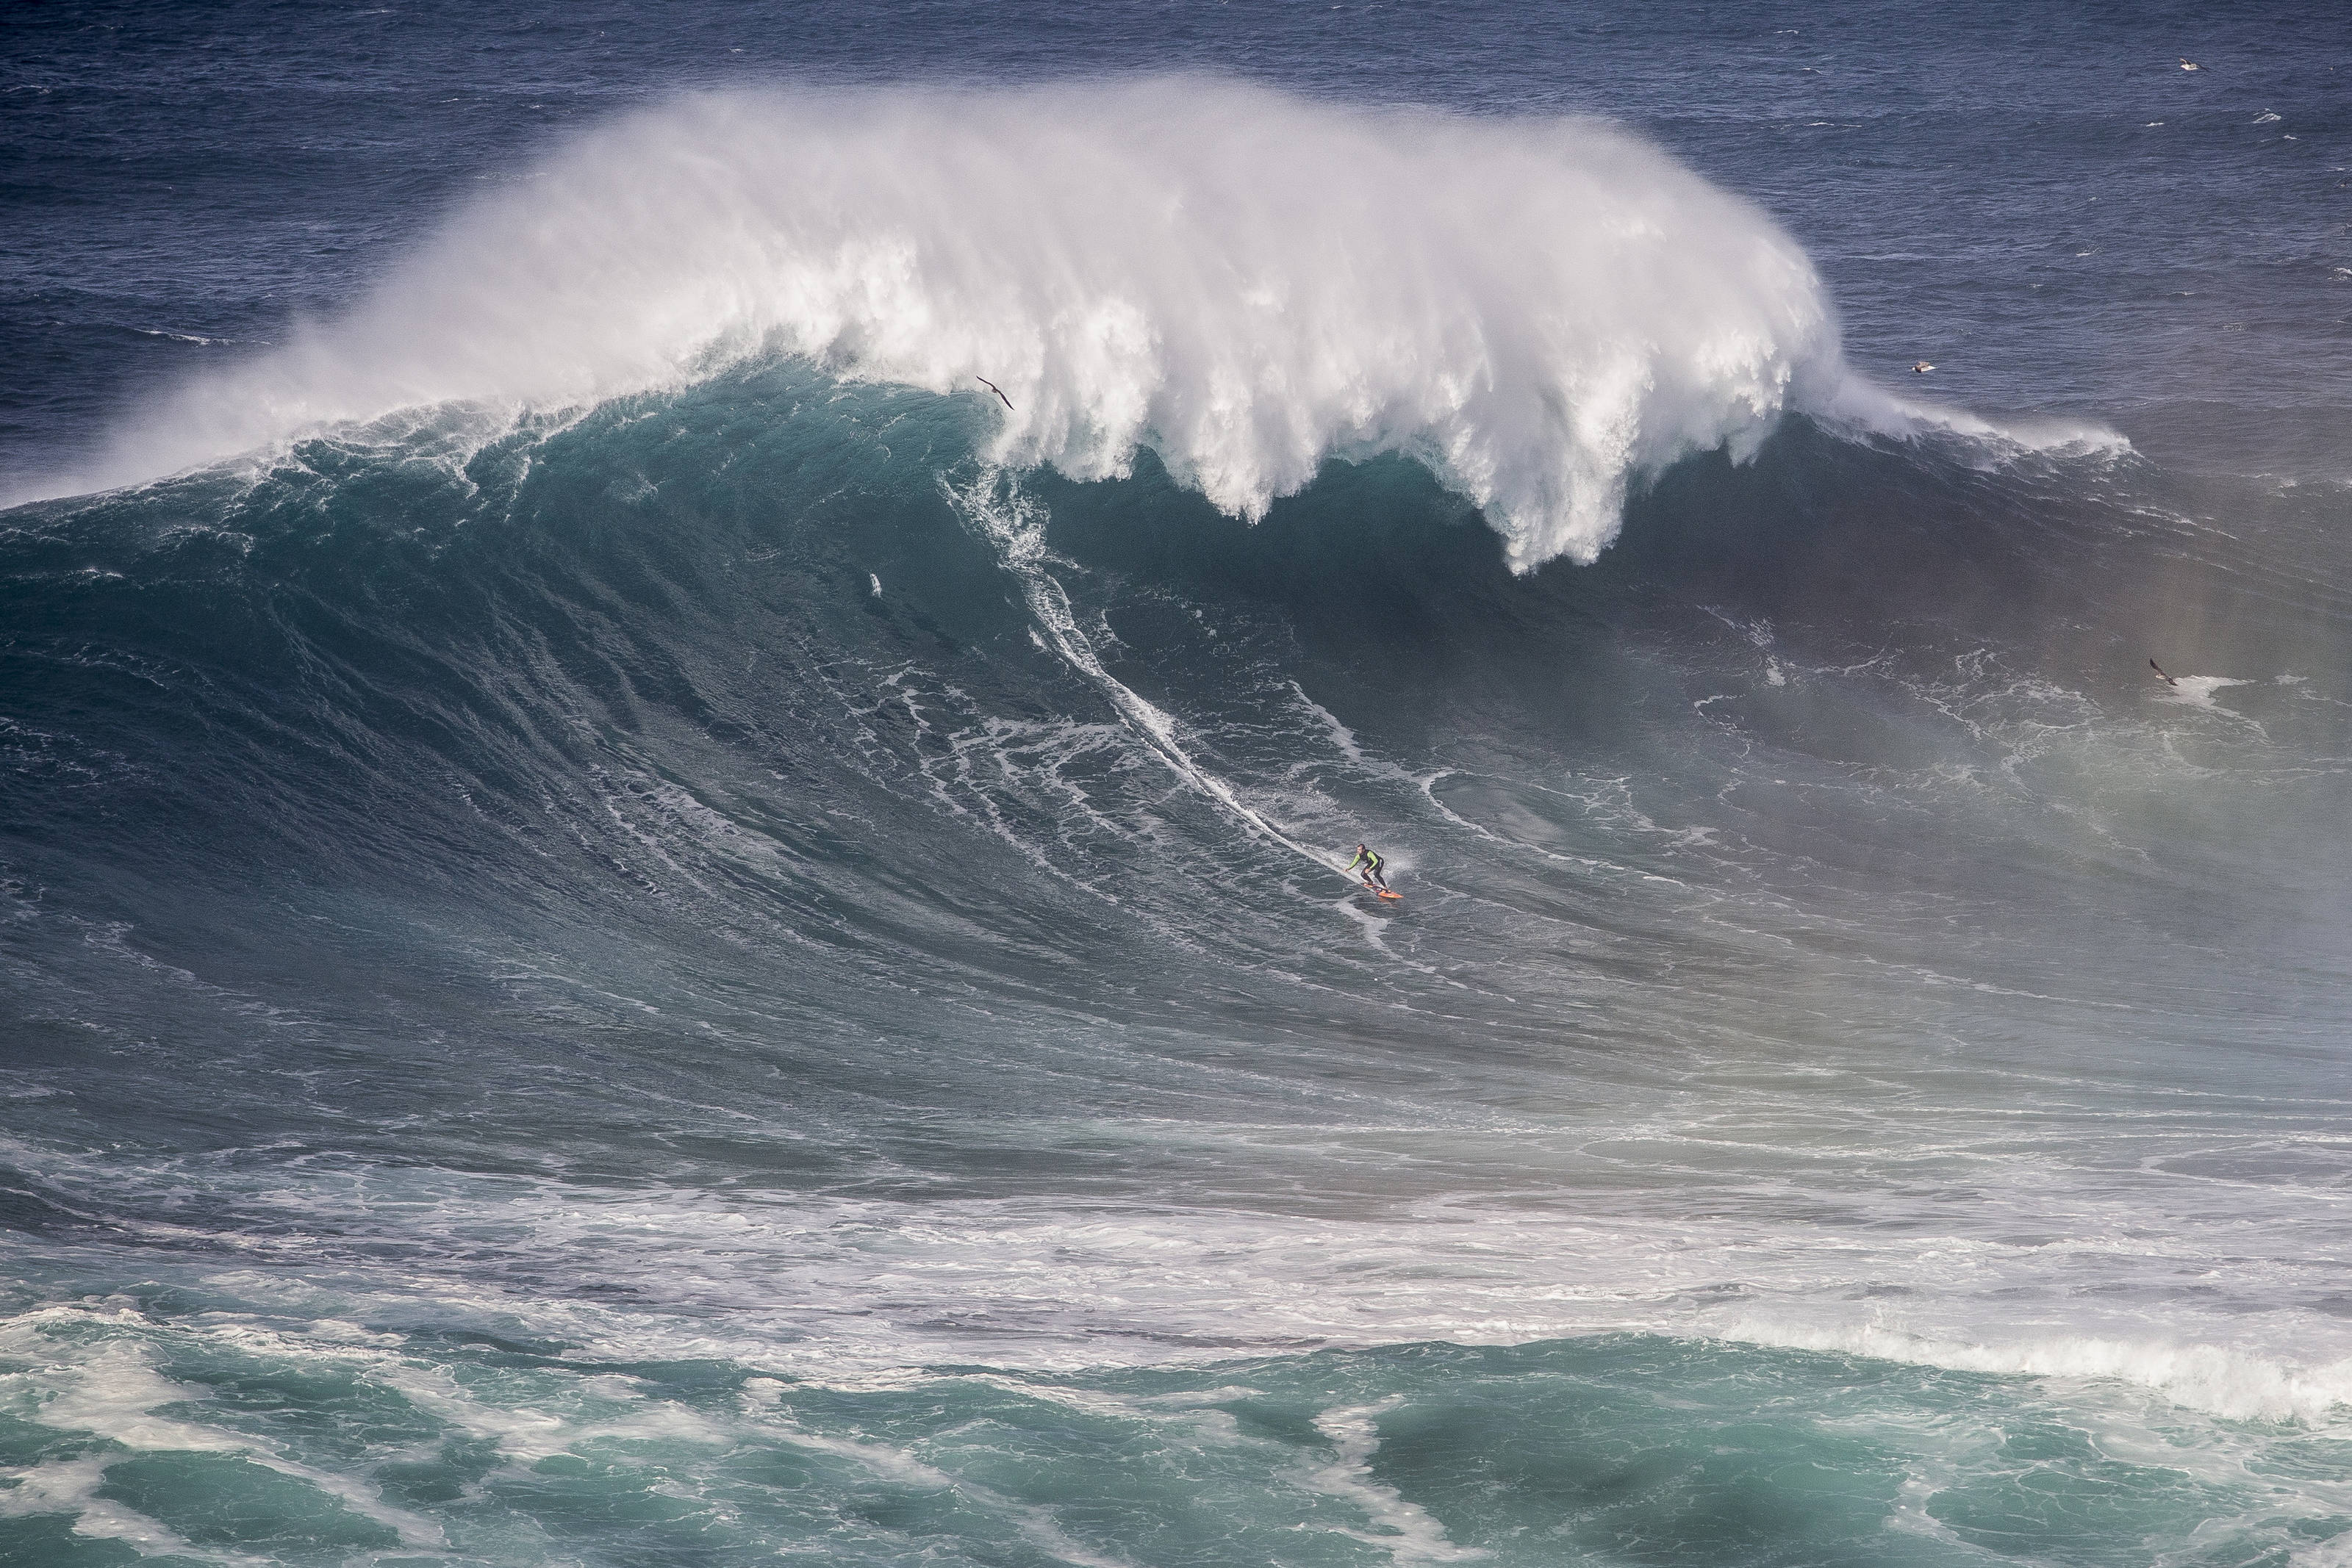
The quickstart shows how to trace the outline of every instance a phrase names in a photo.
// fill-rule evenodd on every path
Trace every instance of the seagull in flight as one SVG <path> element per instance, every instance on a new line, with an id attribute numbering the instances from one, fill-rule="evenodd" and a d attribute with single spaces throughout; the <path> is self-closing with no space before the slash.
<path id="1" fill-rule="evenodd" d="M 1921 360 L 1911 368 L 1914 374 L 1923 374 L 1933 371 L 1936 367 L 1928 361 Z"/>
<path id="2" fill-rule="evenodd" d="M 2179 683 L 2162 669 L 2152 657 L 2148 660 L 2149 665 L 2168 685 L 2177 687 Z"/>
<path id="3" fill-rule="evenodd" d="M 984 385 L 1003 401 L 1009 412 L 1013 412 L 1013 407 L 1009 399 L 996 384 L 983 377 L 974 376 Z"/>
<path id="4" fill-rule="evenodd" d="M 2197 63 L 2193 62 L 2185 57 L 2179 57 L 2179 68 L 2185 71 L 2196 71 L 2203 68 Z"/>

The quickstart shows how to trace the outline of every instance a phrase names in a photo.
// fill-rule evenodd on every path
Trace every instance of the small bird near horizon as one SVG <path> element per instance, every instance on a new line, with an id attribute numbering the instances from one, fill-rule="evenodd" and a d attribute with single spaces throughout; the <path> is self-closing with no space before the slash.
<path id="1" fill-rule="evenodd" d="M 1911 368 L 1914 374 L 1923 374 L 1934 371 L 1936 367 L 1929 361 L 1921 359 Z"/>
<path id="2" fill-rule="evenodd" d="M 1009 398 L 996 384 L 983 377 L 975 376 L 980 382 L 1002 400 L 1009 412 L 1014 411 Z"/>
<path id="3" fill-rule="evenodd" d="M 2179 68 L 2185 71 L 2196 71 L 2202 68 L 2200 65 L 2189 59 L 2185 57 L 2179 57 Z"/>
<path id="4" fill-rule="evenodd" d="M 2179 684 L 2177 680 L 2162 670 L 2152 657 L 2148 660 L 2149 667 L 2169 686 L 2177 687 Z"/>

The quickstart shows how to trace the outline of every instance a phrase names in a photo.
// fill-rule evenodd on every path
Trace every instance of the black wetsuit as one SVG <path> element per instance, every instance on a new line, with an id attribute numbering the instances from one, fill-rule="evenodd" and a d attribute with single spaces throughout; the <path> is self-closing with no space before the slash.
<path id="1" fill-rule="evenodd" d="M 1384 861 L 1381 856 L 1368 849 L 1360 849 L 1348 869 L 1353 871 L 1361 864 L 1363 879 L 1368 886 L 1376 882 L 1382 890 L 1387 887 L 1383 872 Z"/>

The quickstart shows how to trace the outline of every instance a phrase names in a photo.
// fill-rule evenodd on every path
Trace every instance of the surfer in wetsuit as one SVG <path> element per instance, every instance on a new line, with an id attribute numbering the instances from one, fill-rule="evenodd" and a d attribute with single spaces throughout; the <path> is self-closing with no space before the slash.
<path id="1" fill-rule="evenodd" d="M 1356 847 L 1355 857 L 1346 869 L 1356 873 L 1360 865 L 1361 880 L 1365 888 L 1375 891 L 1385 891 L 1387 887 L 1383 873 L 1384 860 L 1361 843 Z"/>

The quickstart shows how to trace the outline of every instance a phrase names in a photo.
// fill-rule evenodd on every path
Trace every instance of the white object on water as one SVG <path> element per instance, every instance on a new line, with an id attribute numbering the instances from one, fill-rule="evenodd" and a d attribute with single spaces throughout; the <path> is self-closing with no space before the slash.
<path id="1" fill-rule="evenodd" d="M 2214 694 L 2221 689 L 2250 684 L 2244 679 L 2200 675 L 2172 676 L 2168 686 L 2154 694 L 2156 700 L 2180 705 L 2210 708 L 2215 707 Z"/>

